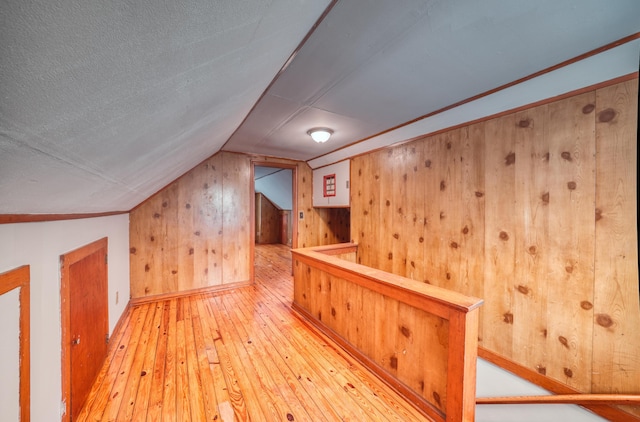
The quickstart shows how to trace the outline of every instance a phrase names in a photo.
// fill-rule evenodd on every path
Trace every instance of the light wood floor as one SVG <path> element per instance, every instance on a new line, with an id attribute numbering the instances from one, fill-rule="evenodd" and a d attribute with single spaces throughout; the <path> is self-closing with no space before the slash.
<path id="1" fill-rule="evenodd" d="M 256 246 L 256 285 L 222 293 L 196 295 L 133 306 L 125 316 L 120 331 L 113 334 L 111 351 L 78 420 L 101 421 L 253 421 L 404 421 L 428 420 L 328 339 L 311 330 L 290 312 L 292 296 L 291 260 L 288 248 L 281 245 Z"/>

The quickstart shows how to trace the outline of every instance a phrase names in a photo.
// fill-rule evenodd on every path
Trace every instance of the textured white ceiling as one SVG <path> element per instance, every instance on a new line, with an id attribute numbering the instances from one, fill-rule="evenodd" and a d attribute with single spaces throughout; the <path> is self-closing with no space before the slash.
<path id="1" fill-rule="evenodd" d="M 0 213 L 69 213 L 100 212 L 130 209 L 219 149 L 234 131 L 329 4 L 329 0 L 193 0 L 185 1 L 131 0 L 127 1 L 5 0 L 0 5 Z"/>
<path id="2" fill-rule="evenodd" d="M 430 0 L 361 1 L 339 1 L 305 44 L 292 63 L 273 85 L 223 149 L 245 151 L 309 160 L 521 78 L 525 77 L 640 31 L 640 0 L 510 0 Z M 314 126 L 328 126 L 336 132 L 330 141 L 320 145 L 312 143 L 305 132 Z"/>
<path id="3" fill-rule="evenodd" d="M 150 0 L 105 1 L 93 0 L 4 0 L 0 5 L 0 214 L 105 212 L 130 209 L 219 149 L 309 160 L 467 98 L 528 75 L 640 31 L 640 1 L 636 0 L 339 0 L 281 74 L 274 78 L 331 2 L 327 0 L 190 0 L 182 2 Z M 305 132 L 316 125 L 334 128 L 335 136 L 323 146 L 312 143 Z"/>

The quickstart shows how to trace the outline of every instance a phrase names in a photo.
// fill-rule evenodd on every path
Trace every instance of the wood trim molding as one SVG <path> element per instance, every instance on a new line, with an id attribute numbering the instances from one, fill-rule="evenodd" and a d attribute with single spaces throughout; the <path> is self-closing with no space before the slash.
<path id="1" fill-rule="evenodd" d="M 62 416 L 62 422 L 67 422 L 71 419 L 69 410 L 71 394 L 70 382 L 71 380 L 71 358 L 69 348 L 71 343 L 70 322 L 70 293 L 69 289 L 70 279 L 70 268 L 73 264 L 102 249 L 108 250 L 108 238 L 106 237 L 59 256 L 60 262 L 61 284 L 60 288 L 61 310 L 61 356 L 62 400 L 66 406 L 64 414 Z"/>
<path id="2" fill-rule="evenodd" d="M 127 211 L 112 211 L 114 212 L 92 213 L 68 214 L 0 214 L 0 224 L 26 223 L 35 222 L 43 222 L 67 220 L 93 218 L 124 214 L 129 212 Z"/>
<path id="3" fill-rule="evenodd" d="M 527 396 L 480 397 L 476 399 L 476 404 L 575 404 L 579 405 L 598 404 L 603 404 L 610 405 L 614 404 L 621 405 L 632 405 L 636 406 L 640 405 L 640 395 L 610 394 L 588 394 L 571 394 L 549 395 Z"/>
<path id="4" fill-rule="evenodd" d="M 26 422 L 30 422 L 30 267 L 25 265 L 1 274 L 0 275 L 0 295 L 4 294 L 15 289 L 20 288 L 19 297 L 19 391 L 20 421 Z"/>
<path id="5" fill-rule="evenodd" d="M 482 347 L 478 347 L 478 357 L 486 360 L 512 373 L 557 395 L 581 395 L 582 393 L 562 383 L 519 364 L 507 358 Z M 640 417 L 632 415 L 616 407 L 611 405 L 615 403 L 603 403 L 595 401 L 591 403 L 576 403 L 607 419 L 625 422 L 640 422 Z"/>
<path id="6" fill-rule="evenodd" d="M 254 283 L 252 279 L 245 281 L 205 287 L 177 292 L 153 295 L 130 299 L 128 306 L 130 307 L 151 302 L 162 301 L 174 299 L 198 294 L 217 293 L 248 286 Z"/>

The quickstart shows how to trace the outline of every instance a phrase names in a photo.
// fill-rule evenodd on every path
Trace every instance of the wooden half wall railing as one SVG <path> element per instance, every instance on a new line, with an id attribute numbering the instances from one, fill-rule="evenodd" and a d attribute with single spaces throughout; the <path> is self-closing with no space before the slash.
<path id="1" fill-rule="evenodd" d="M 356 263 L 357 245 L 349 243 L 292 250 L 294 281 L 294 299 L 292 307 L 304 320 L 330 337 L 387 383 L 415 404 L 427 417 L 437 421 L 473 421 L 475 413 L 476 366 L 477 356 L 478 317 L 482 300 L 361 265 Z"/>

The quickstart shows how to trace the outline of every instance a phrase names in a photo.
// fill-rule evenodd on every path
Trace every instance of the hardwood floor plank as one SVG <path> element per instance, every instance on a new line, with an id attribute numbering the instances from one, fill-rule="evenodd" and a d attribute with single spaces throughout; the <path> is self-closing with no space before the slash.
<path id="1" fill-rule="evenodd" d="M 162 308 L 160 324 L 158 331 L 158 338 L 156 346 L 154 363 L 152 373 L 148 404 L 146 416 L 146 421 L 161 421 L 165 374 L 165 368 L 167 353 L 167 337 L 170 315 L 170 301 L 163 301 L 161 304 Z M 143 407 L 140 405 L 140 411 L 143 411 Z M 140 420 L 144 420 L 140 414 Z M 134 415 L 138 415 L 137 411 Z"/>
<path id="2" fill-rule="evenodd" d="M 203 398 L 202 405 L 204 409 L 204 420 L 213 421 L 217 420 L 221 417 L 218 412 L 218 403 L 214 386 L 215 382 L 212 371 L 210 367 L 202 321 L 203 317 L 198 308 L 198 302 L 201 301 L 200 297 L 193 297 L 189 299 L 192 310 L 192 320 L 194 343 L 194 352 L 197 363 L 195 367 L 199 378 L 199 387 L 201 388 Z"/>
<path id="3" fill-rule="evenodd" d="M 134 322 L 134 328 L 128 343 L 124 345 L 125 353 L 120 368 L 115 377 L 112 388 L 109 395 L 101 418 L 96 418 L 92 420 L 103 420 L 112 421 L 117 419 L 120 408 L 133 362 L 136 355 L 137 348 L 149 309 L 149 306 L 142 306 Z"/>
<path id="4" fill-rule="evenodd" d="M 177 340 L 177 299 L 170 300 L 169 317 L 169 323 L 168 327 L 165 366 L 164 384 L 162 406 L 162 420 L 168 422 L 172 422 L 176 421 L 176 366 Z"/>
<path id="5" fill-rule="evenodd" d="M 151 331 L 150 327 L 155 319 L 157 305 L 154 303 L 146 305 L 147 310 L 147 314 L 144 320 L 137 347 L 133 352 L 133 358 L 127 377 L 127 371 L 124 371 L 123 377 L 126 376 L 126 382 L 125 387 L 121 395 L 121 403 L 116 420 L 132 420 L 134 407 L 137 397 L 144 362 L 147 354 L 148 346 L 151 340 Z"/>
<path id="6" fill-rule="evenodd" d="M 253 392 L 246 391 L 244 395 L 241 389 L 241 385 L 232 364 L 226 347 L 222 339 L 210 302 L 211 298 L 202 294 L 200 303 L 206 312 L 207 318 L 203 319 L 207 323 L 213 346 L 213 349 L 209 349 L 209 357 L 210 367 L 213 366 L 213 370 L 217 396 L 219 398 L 218 409 L 223 421 L 232 420 L 235 418 L 241 421 L 248 421 L 250 420 L 248 407 L 258 404 L 254 402 L 246 403 L 245 396 L 248 397 Z M 260 411 L 253 411 L 253 414 L 260 415 Z M 225 395 L 229 400 L 225 400 Z M 234 413 L 229 414 L 230 410 Z"/>
<path id="7" fill-rule="evenodd" d="M 79 421 L 214 421 L 425 421 L 429 419 L 324 335 L 309 327 L 291 312 L 293 293 L 290 250 L 282 245 L 262 245 L 256 247 L 255 284 L 227 292 L 203 293 L 134 306 L 127 311 L 118 333 L 113 336 L 119 342 L 112 349 L 93 387 Z"/>

